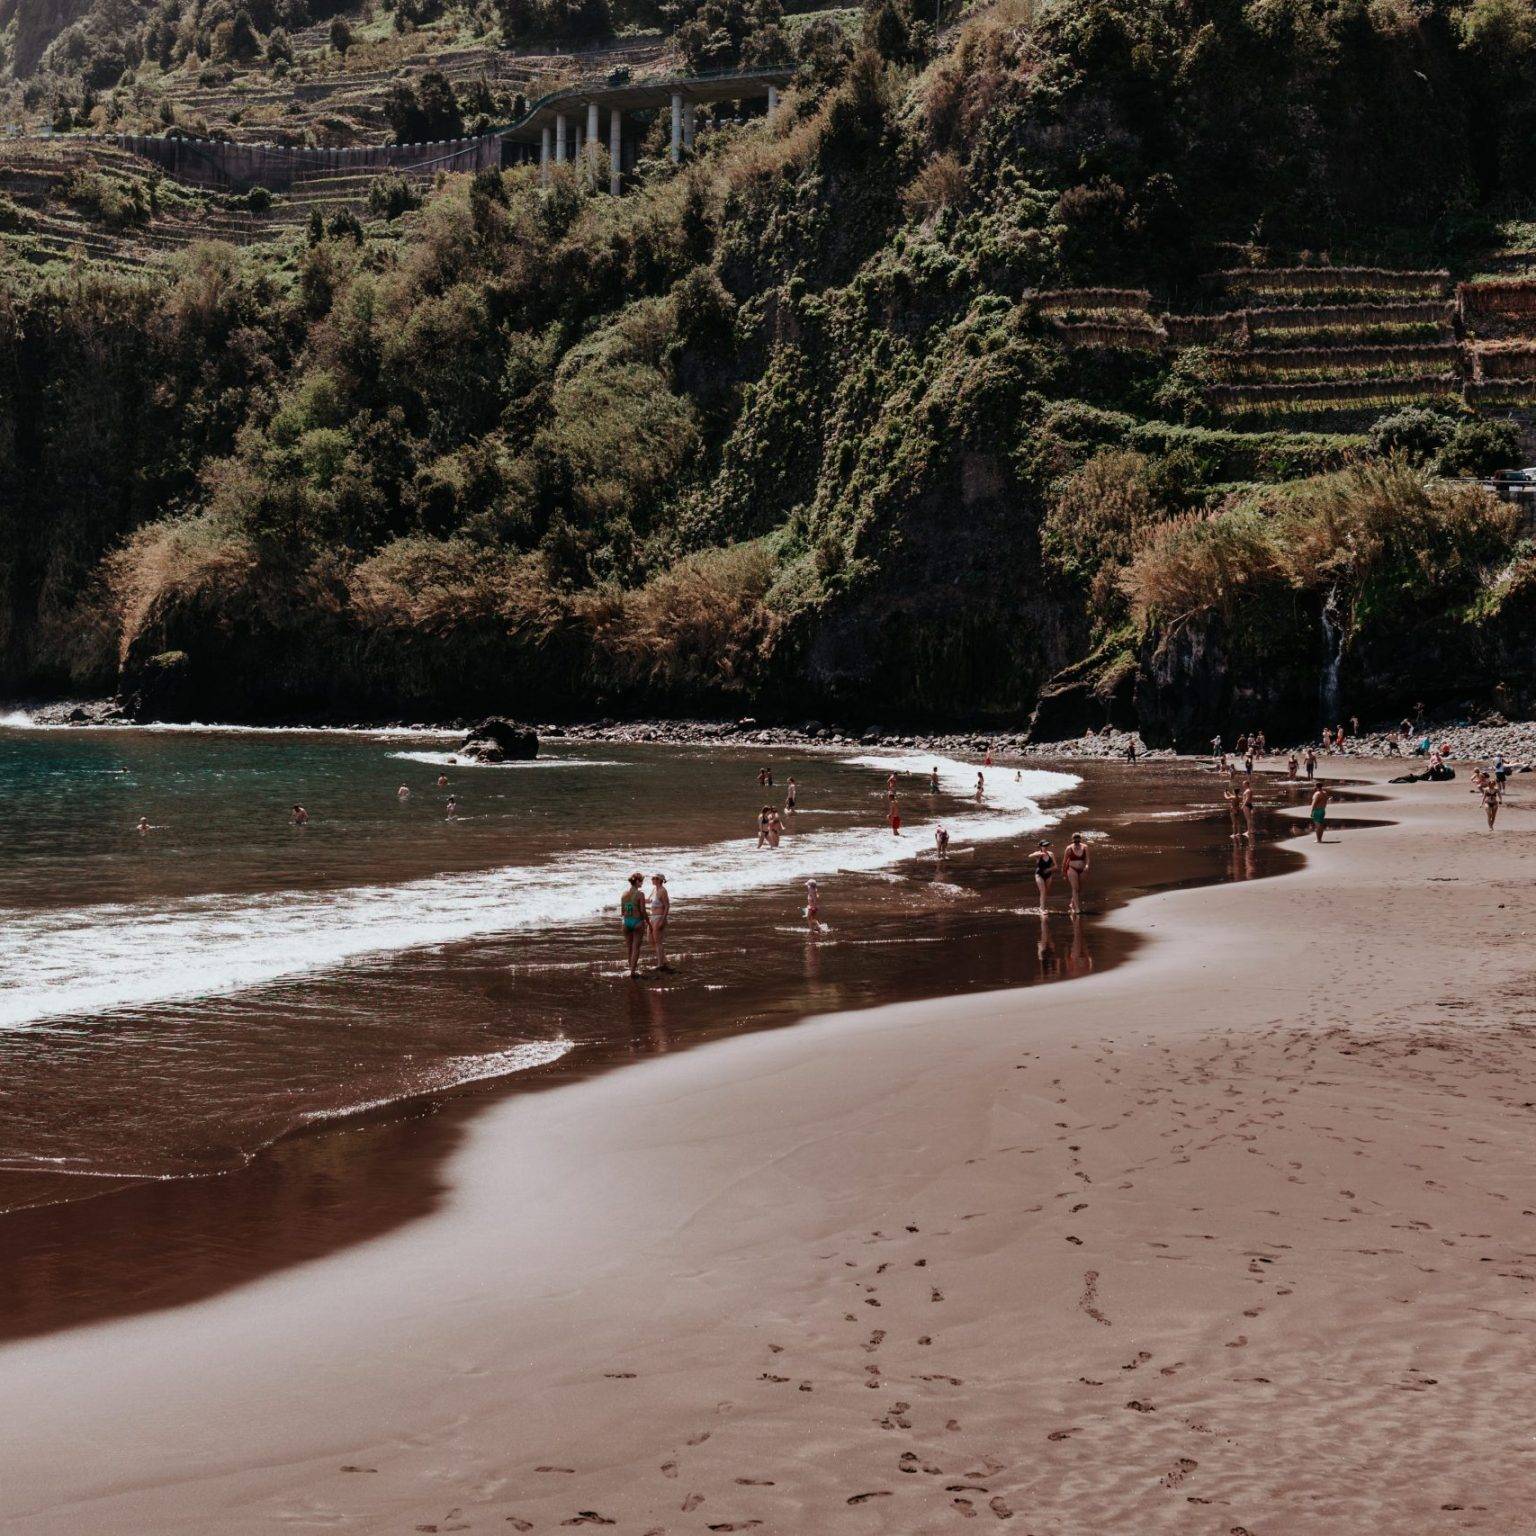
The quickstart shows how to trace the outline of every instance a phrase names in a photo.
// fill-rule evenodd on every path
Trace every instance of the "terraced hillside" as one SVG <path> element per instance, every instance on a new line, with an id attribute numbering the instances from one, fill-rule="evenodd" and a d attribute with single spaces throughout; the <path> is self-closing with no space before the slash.
<path id="1" fill-rule="evenodd" d="M 85 260 L 113 268 L 151 268 L 193 244 L 216 240 L 244 247 L 279 241 L 305 230 L 315 210 L 328 222 L 344 212 L 366 220 L 375 176 L 314 172 L 301 175 L 290 192 L 268 198 L 232 197 L 175 183 L 147 160 L 106 143 L 61 139 L 48 144 L 31 141 L 0 143 L 0 253 L 33 264 Z"/>

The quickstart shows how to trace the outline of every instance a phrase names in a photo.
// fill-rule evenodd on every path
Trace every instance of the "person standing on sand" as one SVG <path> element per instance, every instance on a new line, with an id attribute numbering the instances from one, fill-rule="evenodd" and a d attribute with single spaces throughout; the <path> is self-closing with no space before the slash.
<path id="1" fill-rule="evenodd" d="M 1326 784 L 1319 782 L 1316 786 L 1311 802 L 1310 816 L 1317 843 L 1322 843 L 1326 823 L 1327 807 L 1331 797 Z"/>
<path id="2" fill-rule="evenodd" d="M 1049 841 L 1040 839 L 1034 859 L 1034 876 L 1040 903 L 1040 911 L 1043 915 L 1047 908 L 1051 882 L 1056 872 L 1056 862 Z"/>
<path id="3" fill-rule="evenodd" d="M 769 823 L 772 812 L 770 806 L 764 805 L 761 810 L 759 818 L 757 847 L 761 849 L 769 842 Z"/>
<path id="4" fill-rule="evenodd" d="M 947 856 L 950 834 L 941 822 L 936 828 L 934 836 L 937 857 L 942 860 Z"/>
<path id="5" fill-rule="evenodd" d="M 984 767 L 990 767 L 993 765 L 993 757 L 992 750 L 989 743 L 986 749 L 984 759 Z"/>
<path id="6" fill-rule="evenodd" d="M 629 967 L 629 975 L 632 979 L 638 975 L 639 958 L 647 927 L 647 909 L 643 886 L 644 874 L 636 872 L 629 877 L 628 886 L 621 898 L 621 916 Z"/>
<path id="7" fill-rule="evenodd" d="M 976 783 L 975 798 L 978 803 L 982 801 L 984 796 L 984 775 L 978 771 Z"/>
<path id="8" fill-rule="evenodd" d="M 1299 760 L 1293 748 L 1289 753 L 1287 760 L 1287 778 L 1294 782 L 1298 776 Z"/>
<path id="9" fill-rule="evenodd" d="M 1244 822 L 1247 837 L 1252 841 L 1254 834 L 1254 813 L 1253 790 L 1251 778 L 1245 784 L 1241 793 L 1239 802 Z"/>
<path id="10" fill-rule="evenodd" d="M 930 793 L 935 794 L 939 793 L 940 785 L 939 771 L 935 765 L 931 770 L 930 777 Z"/>
<path id="11" fill-rule="evenodd" d="M 787 814 L 792 814 L 796 811 L 797 795 L 797 786 L 796 781 L 792 775 L 787 782 L 787 791 L 784 809 Z"/>
<path id="12" fill-rule="evenodd" d="M 1064 852 L 1063 864 L 1070 890 L 1068 912 L 1072 915 L 1080 915 L 1082 882 L 1091 866 L 1089 849 L 1080 832 L 1074 832 Z"/>
<path id="13" fill-rule="evenodd" d="M 1133 765 L 1137 760 L 1137 739 L 1134 733 L 1129 737 L 1125 751 L 1126 760 Z"/>
<path id="14" fill-rule="evenodd" d="M 1219 735 L 1212 737 L 1211 744 L 1211 755 L 1216 759 L 1224 761 L 1224 753 L 1222 743 L 1222 737 Z"/>
<path id="15" fill-rule="evenodd" d="M 1492 777 L 1485 778 L 1482 789 L 1482 798 L 1486 814 L 1488 830 L 1493 830 L 1501 799 L 1499 785 Z"/>
<path id="16" fill-rule="evenodd" d="M 650 937 L 658 971 L 669 972 L 673 969 L 666 960 L 665 945 L 665 933 L 669 917 L 670 899 L 664 874 L 656 873 L 652 877 L 652 895 L 650 900 L 648 917 Z"/>
<path id="17" fill-rule="evenodd" d="M 292 808 L 291 817 L 292 824 L 297 827 L 307 826 L 309 819 L 307 811 L 302 805 L 295 803 Z"/>
<path id="18" fill-rule="evenodd" d="M 897 800 L 893 794 L 888 803 L 888 821 L 893 835 L 900 835 L 901 817 Z"/>
<path id="19" fill-rule="evenodd" d="M 1309 746 L 1305 752 L 1303 760 L 1306 780 L 1313 781 L 1318 760 L 1315 750 Z"/>

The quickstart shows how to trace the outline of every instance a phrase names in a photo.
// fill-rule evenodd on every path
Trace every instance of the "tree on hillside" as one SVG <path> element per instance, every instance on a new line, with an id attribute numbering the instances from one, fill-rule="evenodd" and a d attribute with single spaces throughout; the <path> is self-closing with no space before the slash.
<path id="1" fill-rule="evenodd" d="M 344 59 L 353 42 L 352 29 L 344 17 L 336 16 L 331 23 L 329 31 L 329 39 L 332 49 Z"/>
<path id="2" fill-rule="evenodd" d="M 398 80 L 390 88 L 384 101 L 384 111 L 397 143 L 415 143 L 461 137 L 464 131 L 463 116 L 450 82 L 440 71 L 425 71 L 415 86 L 408 80 Z"/>

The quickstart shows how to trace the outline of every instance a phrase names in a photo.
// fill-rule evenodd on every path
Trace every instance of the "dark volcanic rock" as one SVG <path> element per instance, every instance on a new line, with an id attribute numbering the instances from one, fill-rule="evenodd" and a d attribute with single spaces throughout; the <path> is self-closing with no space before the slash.
<path id="1" fill-rule="evenodd" d="M 475 761 L 492 763 L 510 760 L 531 760 L 537 757 L 539 741 L 537 733 L 530 727 L 498 717 L 490 717 L 472 729 L 458 750 L 460 755 Z"/>

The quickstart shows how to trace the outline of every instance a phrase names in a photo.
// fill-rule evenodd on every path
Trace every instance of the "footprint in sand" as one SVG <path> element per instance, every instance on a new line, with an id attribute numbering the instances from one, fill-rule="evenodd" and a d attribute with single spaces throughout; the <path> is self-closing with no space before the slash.
<path id="1" fill-rule="evenodd" d="M 1171 1489 L 1177 1488 L 1186 1480 L 1188 1476 L 1199 1464 L 1196 1460 L 1186 1457 L 1181 1457 L 1176 1462 L 1174 1467 L 1160 1480 L 1163 1487 Z"/>
<path id="2" fill-rule="evenodd" d="M 877 1490 L 858 1494 L 848 1497 L 846 1501 L 848 1505 L 853 1506 L 860 1505 L 874 1499 L 891 1496 L 891 1492 L 887 1490 Z"/>
<path id="3" fill-rule="evenodd" d="M 677 1461 L 670 1461 L 661 1465 L 660 1468 L 662 1475 L 670 1479 L 676 1479 L 680 1473 Z"/>
<path id="4" fill-rule="evenodd" d="M 960 1422 L 954 1419 L 948 1419 L 945 1425 L 946 1430 L 952 1432 L 958 1432 L 961 1428 Z"/>
<path id="5" fill-rule="evenodd" d="M 880 1346 L 886 1336 L 886 1330 L 878 1329 L 873 1331 L 868 1341 L 860 1347 L 867 1352 L 872 1352 Z"/>
<path id="6" fill-rule="evenodd" d="M 931 1302 L 936 1303 L 941 1302 L 945 1299 L 943 1291 L 934 1287 L 931 1291 Z"/>
<path id="7" fill-rule="evenodd" d="M 521 1532 L 528 1532 L 534 1529 L 532 1522 L 516 1516 L 506 1516 L 506 1523 L 510 1524 L 514 1530 Z"/>
<path id="8" fill-rule="evenodd" d="M 1051 1441 L 1063 1441 L 1080 1432 L 1080 1427 L 1071 1427 L 1050 1432 L 1046 1438 Z"/>
<path id="9" fill-rule="evenodd" d="M 957 1497 L 951 1503 L 967 1518 L 976 1518 L 976 1512 L 973 1502 L 967 1499 Z"/>
<path id="10" fill-rule="evenodd" d="M 636 1372 L 605 1372 L 604 1374 L 606 1379 L 636 1379 Z"/>
<path id="11" fill-rule="evenodd" d="M 691 1447 L 700 1445 L 710 1438 L 712 1432 L 708 1431 L 703 1431 L 689 1438 L 686 1443 Z"/>
<path id="12" fill-rule="evenodd" d="M 931 1336 L 924 1336 L 918 1338 L 916 1342 L 921 1346 L 929 1346 L 932 1342 Z"/>
<path id="13" fill-rule="evenodd" d="M 1131 1400 L 1125 1405 L 1128 1409 L 1142 1413 L 1156 1412 L 1155 1405 L 1141 1400 Z"/>
<path id="14" fill-rule="evenodd" d="M 588 1525 L 605 1526 L 614 1526 L 617 1522 L 594 1511 L 582 1511 L 572 1518 L 561 1522 L 562 1526 L 584 1526 Z"/>
<path id="15" fill-rule="evenodd" d="M 340 1470 L 345 1473 L 377 1473 L 376 1468 L 348 1464 L 341 1466 Z"/>
<path id="16" fill-rule="evenodd" d="M 535 1467 L 535 1472 L 540 1473 L 551 1473 L 574 1474 L 575 1469 L 563 1466 L 547 1465 L 540 1465 Z"/>
<path id="17" fill-rule="evenodd" d="M 761 1526 L 763 1521 L 755 1519 L 745 1521 L 709 1524 L 708 1530 L 718 1532 L 737 1532 L 746 1531 Z"/>
<path id="18" fill-rule="evenodd" d="M 774 1480 L 748 1478 L 750 1477 L 737 1477 L 733 1480 L 737 1485 L 748 1486 L 774 1486 Z"/>
<path id="19" fill-rule="evenodd" d="M 989 1500 L 988 1506 L 996 1517 L 1001 1520 L 1011 1519 L 1014 1513 L 1010 1506 L 998 1495 Z"/>
<path id="20" fill-rule="evenodd" d="M 690 1512 L 704 1502 L 704 1495 L 694 1492 L 687 1496 L 680 1507 L 683 1513 Z"/>

